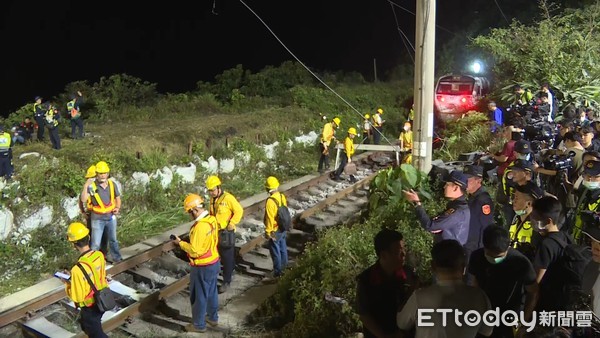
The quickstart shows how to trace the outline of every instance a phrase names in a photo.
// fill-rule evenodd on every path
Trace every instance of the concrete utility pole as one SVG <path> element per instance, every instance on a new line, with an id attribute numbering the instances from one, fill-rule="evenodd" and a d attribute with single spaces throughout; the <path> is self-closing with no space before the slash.
<path id="1" fill-rule="evenodd" d="M 374 82 L 378 82 L 377 73 L 376 60 L 374 57 L 373 61 L 374 73 Z"/>
<path id="2" fill-rule="evenodd" d="M 413 156 L 416 168 L 427 173 L 431 170 L 434 114 L 433 115 L 435 82 L 434 75 L 435 43 L 436 0 L 416 0 L 416 35 L 415 44 L 416 48 L 415 55 L 414 106 L 415 111 Z"/>

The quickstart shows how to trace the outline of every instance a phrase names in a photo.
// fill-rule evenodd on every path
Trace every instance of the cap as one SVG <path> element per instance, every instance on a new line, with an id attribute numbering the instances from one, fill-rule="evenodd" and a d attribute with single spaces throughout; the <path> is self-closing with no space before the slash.
<path id="1" fill-rule="evenodd" d="M 42 99 L 42 97 L 40 96 L 35 96 L 34 101 L 36 101 L 40 99 Z"/>
<path id="2" fill-rule="evenodd" d="M 516 160 L 515 160 L 513 165 L 511 169 L 514 170 L 521 170 L 526 171 L 533 172 L 534 170 L 533 164 L 529 161 L 520 159 Z"/>
<path id="3" fill-rule="evenodd" d="M 531 151 L 531 146 L 529 142 L 525 140 L 519 140 L 515 143 L 514 150 L 515 151 L 522 154 L 529 154 L 533 151 Z"/>
<path id="4" fill-rule="evenodd" d="M 516 186 L 516 190 L 520 192 L 531 196 L 535 199 L 539 199 L 543 197 L 544 197 L 544 191 L 536 184 L 530 181 L 529 181 L 524 185 L 518 185 Z"/>
<path id="5" fill-rule="evenodd" d="M 591 176 L 596 176 L 600 175 L 600 162 L 598 161 L 590 160 L 585 163 L 584 168 L 584 173 Z"/>
<path id="6" fill-rule="evenodd" d="M 468 177 L 478 177 L 483 178 L 483 168 L 482 166 L 474 165 L 466 165 L 464 169 L 464 174 Z"/>
<path id="7" fill-rule="evenodd" d="M 453 170 L 445 179 L 444 181 L 453 183 L 461 187 L 466 188 L 467 186 L 467 182 L 468 180 L 464 173 L 458 170 Z"/>

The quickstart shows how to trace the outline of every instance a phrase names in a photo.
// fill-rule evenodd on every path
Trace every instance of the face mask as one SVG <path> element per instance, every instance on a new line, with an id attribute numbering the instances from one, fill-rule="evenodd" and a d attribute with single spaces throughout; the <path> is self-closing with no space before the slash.
<path id="1" fill-rule="evenodd" d="M 497 257 L 491 257 L 487 255 L 485 255 L 485 257 L 489 263 L 494 264 L 498 264 L 504 261 L 506 257 L 507 256 Z"/>
<path id="2" fill-rule="evenodd" d="M 534 229 L 539 232 L 542 231 L 546 230 L 546 229 L 548 225 L 543 223 L 542 221 L 538 221 L 534 222 L 531 223 L 534 223 Z"/>
<path id="3" fill-rule="evenodd" d="M 582 183 L 585 188 L 592 190 L 599 189 L 600 187 L 600 182 L 595 182 L 585 181 Z"/>
<path id="4" fill-rule="evenodd" d="M 525 209 L 521 210 L 516 210 L 515 213 L 516 215 L 521 216 L 526 214 L 527 212 L 527 210 Z"/>
<path id="5" fill-rule="evenodd" d="M 404 130 L 407 131 L 409 130 L 409 127 L 404 127 Z"/>
<path id="6" fill-rule="evenodd" d="M 523 160 L 528 160 L 529 154 L 525 154 L 527 155 L 518 155 L 517 158 Z"/>

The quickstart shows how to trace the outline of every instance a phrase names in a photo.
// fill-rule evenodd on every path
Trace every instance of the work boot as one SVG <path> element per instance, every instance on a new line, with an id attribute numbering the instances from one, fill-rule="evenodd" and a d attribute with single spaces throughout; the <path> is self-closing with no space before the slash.
<path id="1" fill-rule="evenodd" d="M 207 316 L 205 320 L 208 325 L 214 328 L 217 327 L 218 327 L 219 324 L 218 321 L 213 321 L 209 319 L 208 318 Z"/>
<path id="2" fill-rule="evenodd" d="M 200 329 L 195 327 L 193 323 L 191 323 L 185 326 L 185 331 L 190 332 L 198 332 L 200 333 L 207 332 L 207 330 L 206 328 Z"/>
<path id="3" fill-rule="evenodd" d="M 227 292 L 228 288 L 229 290 L 230 284 L 228 283 L 227 283 L 220 285 L 218 288 L 218 293 L 221 294 Z"/>

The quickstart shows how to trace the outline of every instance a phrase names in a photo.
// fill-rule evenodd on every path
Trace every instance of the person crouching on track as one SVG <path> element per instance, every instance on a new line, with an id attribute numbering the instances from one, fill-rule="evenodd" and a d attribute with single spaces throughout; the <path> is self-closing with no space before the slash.
<path id="1" fill-rule="evenodd" d="M 70 272 L 70 281 L 62 280 L 65 284 L 65 291 L 67 295 L 75 304 L 80 310 L 80 317 L 79 319 L 82 330 L 91 338 L 104 338 L 109 337 L 103 332 L 101 321 L 103 313 L 96 306 L 93 292 L 90 284 L 83 273 L 82 267 L 88 275 L 97 290 L 101 290 L 109 286 L 106 277 L 106 264 L 104 256 L 100 251 L 91 250 L 90 243 L 89 229 L 82 223 L 76 222 L 70 224 L 67 230 L 67 240 L 73 244 L 80 254 L 77 264 L 73 266 Z"/>
<path id="2" fill-rule="evenodd" d="M 207 332 L 206 324 L 212 327 L 218 327 L 218 304 L 217 279 L 220 269 L 220 257 L 217 249 L 219 228 L 216 218 L 205 209 L 205 201 L 200 195 L 190 194 L 184 199 L 184 209 L 194 221 L 189 234 L 189 243 L 182 240 L 176 236 L 174 241 L 188 256 L 191 268 L 190 279 L 190 298 L 192 309 L 192 323 L 184 328 L 189 332 Z"/>
<path id="3" fill-rule="evenodd" d="M 351 127 L 348 131 L 348 135 L 344 142 L 344 155 L 341 156 L 341 162 L 338 168 L 333 174 L 332 179 L 336 181 L 341 181 L 341 175 L 345 168 L 346 164 L 351 162 L 351 158 L 355 151 L 353 140 L 357 133 L 355 128 Z"/>

